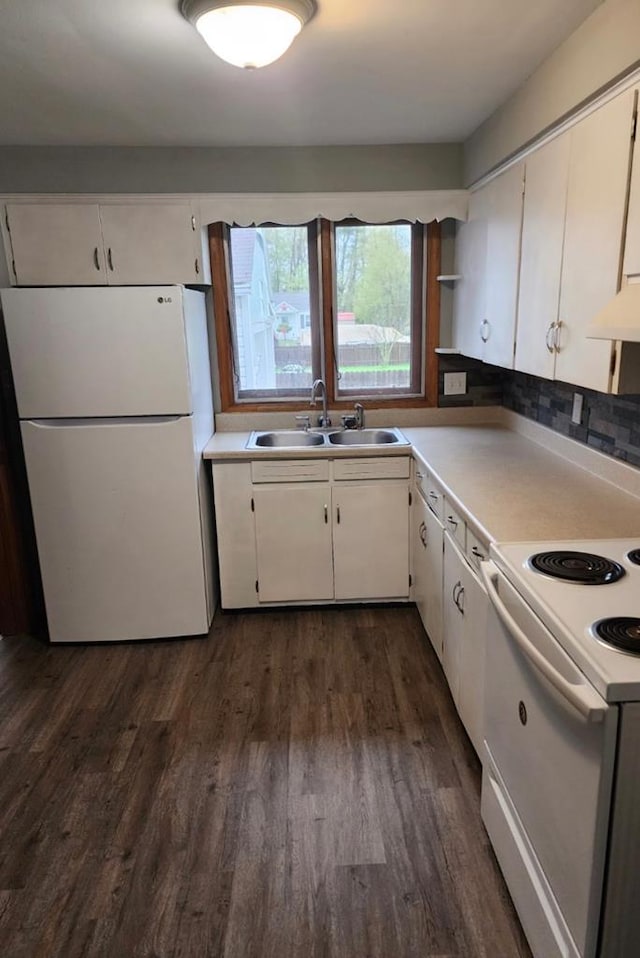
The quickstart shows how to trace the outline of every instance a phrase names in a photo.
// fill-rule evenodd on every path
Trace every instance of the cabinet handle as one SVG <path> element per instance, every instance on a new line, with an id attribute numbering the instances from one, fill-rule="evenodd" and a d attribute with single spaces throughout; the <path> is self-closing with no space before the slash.
<path id="1" fill-rule="evenodd" d="M 464 600 L 465 590 L 462 585 L 458 592 L 458 595 L 456 601 L 456 605 L 461 614 L 464 615 Z"/>
<path id="2" fill-rule="evenodd" d="M 112 249 L 108 247 L 108 254 L 107 256 L 109 269 L 113 272 L 114 270 L 112 253 Z"/>
<path id="3" fill-rule="evenodd" d="M 426 525 L 423 521 L 421 524 L 419 533 L 422 544 L 425 549 L 427 548 L 427 543 L 428 539 Z"/>
<path id="4" fill-rule="evenodd" d="M 457 601 L 458 593 L 458 589 L 462 588 L 461 580 L 455 583 L 452 592 L 452 596 L 454 604 L 458 605 Z"/>
<path id="5" fill-rule="evenodd" d="M 559 353 L 561 350 L 560 336 L 561 332 L 561 328 L 563 324 L 562 321 L 558 321 L 555 325 L 554 344 L 555 353 Z"/>
<path id="6" fill-rule="evenodd" d="M 336 508 L 336 518 L 337 524 L 340 524 L 341 518 L 339 504 Z"/>
<path id="7" fill-rule="evenodd" d="M 97 271 L 100 271 L 101 269 L 99 258 L 99 252 L 98 247 L 95 247 L 94 250 L 93 258 L 95 267 Z"/>
<path id="8" fill-rule="evenodd" d="M 458 524 L 458 520 L 456 520 L 453 516 L 449 516 L 447 517 L 447 521 L 454 529 L 456 528 Z"/>
<path id="9" fill-rule="evenodd" d="M 198 258 L 196 258 L 195 261 L 195 271 L 196 275 L 199 275 L 200 271 Z"/>
<path id="10" fill-rule="evenodd" d="M 545 340 L 547 350 L 551 353 L 555 352 L 554 351 L 553 336 L 556 325 L 556 323 L 552 321 L 547 329 Z"/>
<path id="11" fill-rule="evenodd" d="M 417 479 L 423 479 L 423 474 L 419 472 L 415 471 L 417 472 L 415 474 Z"/>
<path id="12" fill-rule="evenodd" d="M 435 501 L 439 500 L 439 495 L 432 491 L 431 490 L 428 494 L 429 498 Z"/>
<path id="13" fill-rule="evenodd" d="M 324 520 L 325 524 L 328 524 L 328 507 L 325 503 L 324 508 Z"/>
<path id="14" fill-rule="evenodd" d="M 474 556 L 482 560 L 486 558 L 486 556 L 475 546 L 473 546 L 471 551 Z"/>
<path id="15" fill-rule="evenodd" d="M 490 324 L 486 317 L 482 322 L 480 326 L 480 336 L 483 343 L 485 343 L 488 341 L 489 337 Z M 486 329 L 487 331 L 485 336 L 483 332 Z"/>

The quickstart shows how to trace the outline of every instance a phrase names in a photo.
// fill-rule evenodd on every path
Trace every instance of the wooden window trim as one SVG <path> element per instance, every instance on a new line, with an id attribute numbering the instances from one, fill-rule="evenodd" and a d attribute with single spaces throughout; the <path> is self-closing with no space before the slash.
<path id="1" fill-rule="evenodd" d="M 290 400 L 237 401 L 235 397 L 233 344 L 231 328 L 230 285 L 228 230 L 223 223 L 213 223 L 208 228 L 212 280 L 214 320 L 218 360 L 218 379 L 222 412 L 271 412 L 284 411 L 299 412 L 304 399 L 300 397 Z M 439 342 L 440 310 L 440 287 L 436 278 L 441 270 L 441 225 L 435 221 L 424 226 L 422 255 L 426 260 L 425 279 L 420 293 L 425 305 L 425 329 L 423 341 L 425 395 L 417 397 L 388 397 L 372 395 L 364 399 L 369 409 L 388 408 L 425 408 L 438 406 L 438 364 L 435 349 Z M 321 315 L 324 339 L 324 355 L 321 359 L 321 366 L 327 389 L 331 409 L 352 409 L 354 397 L 336 400 L 336 374 L 333 314 L 334 310 L 332 228 L 332 224 L 323 218 L 320 222 L 319 239 Z"/>

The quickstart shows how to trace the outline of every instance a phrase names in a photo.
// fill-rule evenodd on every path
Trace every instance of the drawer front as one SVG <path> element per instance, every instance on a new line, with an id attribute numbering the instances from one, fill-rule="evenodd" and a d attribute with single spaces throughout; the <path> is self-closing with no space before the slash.
<path id="1" fill-rule="evenodd" d="M 410 468 L 410 459 L 407 455 L 400 457 L 380 457 L 345 459 L 335 460 L 333 464 L 333 476 L 335 481 L 366 479 L 396 479 L 409 478 Z"/>
<path id="2" fill-rule="evenodd" d="M 532 951 L 537 958 L 580 958 L 578 950 L 567 927 L 557 902 L 514 809 L 505 792 L 489 755 L 484 764 L 482 783 L 481 810 L 483 820 Z"/>
<path id="3" fill-rule="evenodd" d="M 416 490 L 420 492 L 423 498 L 427 501 L 429 488 L 432 481 L 428 470 L 420 463 L 414 460 L 414 479 Z"/>
<path id="4" fill-rule="evenodd" d="M 480 572 L 480 564 L 484 558 L 489 559 L 489 548 L 479 539 L 474 534 L 468 527 L 466 533 L 466 551 L 468 560 L 471 565 L 476 571 Z"/>
<path id="5" fill-rule="evenodd" d="M 251 466 L 251 479 L 255 483 L 302 482 L 329 481 L 329 460 L 271 460 L 269 461 L 252 461 Z"/>
<path id="6" fill-rule="evenodd" d="M 444 494 L 436 481 L 430 476 L 428 472 L 421 468 L 416 470 L 423 474 L 424 478 L 421 482 L 420 488 L 431 511 L 442 521 L 444 520 L 445 499 Z"/>
<path id="7" fill-rule="evenodd" d="M 459 512 L 451 504 L 445 497 L 444 508 L 444 527 L 460 547 L 462 551 L 466 551 L 466 523 Z"/>

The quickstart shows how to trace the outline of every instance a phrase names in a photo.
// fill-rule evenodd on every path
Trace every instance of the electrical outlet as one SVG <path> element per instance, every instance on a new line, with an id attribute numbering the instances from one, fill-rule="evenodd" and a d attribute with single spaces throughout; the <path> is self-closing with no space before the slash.
<path id="1" fill-rule="evenodd" d="M 573 393 L 573 403 L 571 421 L 574 424 L 581 425 L 582 419 L 584 396 L 579 393 Z"/>
<path id="2" fill-rule="evenodd" d="M 444 395 L 464 395 L 467 391 L 467 383 L 466 385 L 467 376 L 466 372 L 452 372 L 444 374 Z"/>

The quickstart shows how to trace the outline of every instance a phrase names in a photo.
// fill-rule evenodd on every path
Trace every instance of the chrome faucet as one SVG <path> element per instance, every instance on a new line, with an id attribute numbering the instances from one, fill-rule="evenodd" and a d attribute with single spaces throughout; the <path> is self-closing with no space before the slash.
<path id="1" fill-rule="evenodd" d="M 355 412 L 356 424 L 356 428 L 360 429 L 364 428 L 365 420 L 365 413 L 363 405 L 361 403 L 357 402 L 354 407 Z"/>
<path id="2" fill-rule="evenodd" d="M 322 405 L 322 413 L 318 420 L 318 425 L 322 427 L 331 425 L 331 421 L 328 415 L 327 400 L 327 392 L 325 382 L 321 379 L 316 379 L 312 385 L 310 403 L 311 406 L 315 406 L 318 392 L 321 390 Z"/>

